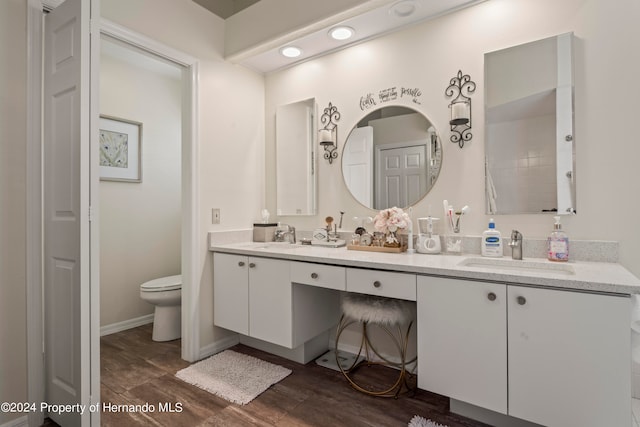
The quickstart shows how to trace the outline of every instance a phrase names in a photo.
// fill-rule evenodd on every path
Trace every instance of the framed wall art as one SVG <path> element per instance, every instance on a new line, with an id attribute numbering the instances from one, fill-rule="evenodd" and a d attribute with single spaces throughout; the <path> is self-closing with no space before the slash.
<path id="1" fill-rule="evenodd" d="M 142 123 L 101 114 L 99 124 L 100 162 L 100 180 L 131 182 L 142 182 L 141 162 Z"/>

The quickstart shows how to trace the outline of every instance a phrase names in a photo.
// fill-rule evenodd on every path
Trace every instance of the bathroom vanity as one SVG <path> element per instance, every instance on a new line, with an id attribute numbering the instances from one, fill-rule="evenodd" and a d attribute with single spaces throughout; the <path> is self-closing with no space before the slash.
<path id="1" fill-rule="evenodd" d="M 357 292 L 417 302 L 417 321 L 418 387 L 450 397 L 452 411 L 496 425 L 513 425 L 513 417 L 548 426 L 628 426 L 631 418 L 630 327 L 631 294 L 640 293 L 640 281 L 617 263 L 576 262 L 559 264 L 537 259 L 486 259 L 475 256 L 370 253 L 340 249 L 273 243 L 239 243 L 227 245 L 210 245 L 214 260 L 214 323 L 218 326 L 283 347 L 294 349 L 322 340 L 328 346 L 328 337 L 322 332 L 333 327 L 339 319 L 339 292 Z"/>

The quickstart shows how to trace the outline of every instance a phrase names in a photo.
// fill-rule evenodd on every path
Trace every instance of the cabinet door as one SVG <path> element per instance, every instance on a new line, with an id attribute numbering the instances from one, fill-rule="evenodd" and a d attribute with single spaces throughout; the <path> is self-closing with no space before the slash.
<path id="1" fill-rule="evenodd" d="M 291 348 L 292 344 L 292 288 L 290 276 L 290 269 L 288 261 L 260 258 L 249 258 L 249 336 L 285 347 Z"/>
<path id="2" fill-rule="evenodd" d="M 417 291 L 418 325 L 418 387 L 501 413 L 507 412 L 506 285 L 432 277 L 418 276 Z"/>
<path id="3" fill-rule="evenodd" d="M 248 297 L 248 257 L 244 256 L 219 253 L 214 253 L 214 325 L 243 334 L 247 336 L 249 332 Z"/>
<path id="4" fill-rule="evenodd" d="M 631 421 L 630 368 L 630 302 L 629 297 L 621 297 L 513 286 L 508 286 L 509 360 L 509 413 L 513 416 L 549 426 L 629 426 Z"/>

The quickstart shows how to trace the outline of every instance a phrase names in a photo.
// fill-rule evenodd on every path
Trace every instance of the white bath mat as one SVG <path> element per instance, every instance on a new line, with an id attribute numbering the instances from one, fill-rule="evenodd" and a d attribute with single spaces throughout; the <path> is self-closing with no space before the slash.
<path id="1" fill-rule="evenodd" d="M 243 354 L 228 350 L 222 352 L 205 359 L 177 372 L 176 377 L 188 383 L 203 389 L 233 403 L 244 405 L 248 403 L 270 387 L 288 376 L 292 371 L 286 368 Z"/>
<path id="2" fill-rule="evenodd" d="M 408 427 L 447 427 L 447 426 L 434 422 L 429 419 L 426 419 L 420 416 L 415 415 L 411 420 L 408 425 Z"/>

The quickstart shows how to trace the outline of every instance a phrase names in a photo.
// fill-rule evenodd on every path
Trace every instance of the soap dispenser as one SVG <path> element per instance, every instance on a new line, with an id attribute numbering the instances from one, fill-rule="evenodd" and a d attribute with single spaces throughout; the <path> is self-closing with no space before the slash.
<path id="1" fill-rule="evenodd" d="M 567 235 L 562 229 L 560 221 L 560 216 L 554 216 L 555 223 L 553 232 L 549 236 L 547 242 L 547 246 L 548 258 L 550 261 L 565 262 L 569 260 L 569 240 Z"/>

